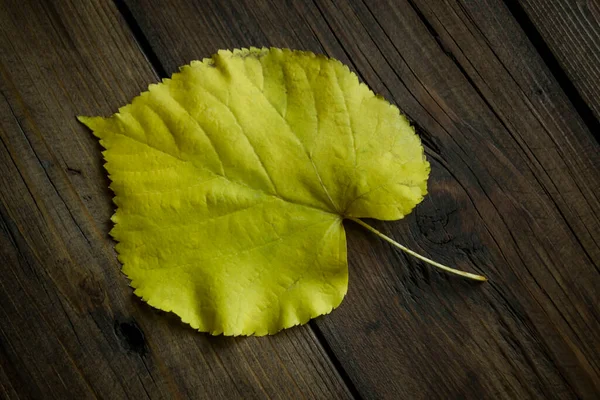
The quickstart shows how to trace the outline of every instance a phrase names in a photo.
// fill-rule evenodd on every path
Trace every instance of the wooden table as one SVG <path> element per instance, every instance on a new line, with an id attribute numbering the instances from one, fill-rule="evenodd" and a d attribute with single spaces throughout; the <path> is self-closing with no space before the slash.
<path id="1" fill-rule="evenodd" d="M 393 399 L 470 398 L 600 398 L 600 201 L 600 154 L 598 142 L 600 107 L 600 6 L 597 1 L 547 0 L 393 0 L 240 1 L 128 0 L 1 0 L 0 11 L 0 398 L 284 398 L 389 398 Z M 110 115 L 149 85 L 192 60 L 212 55 L 218 49 L 252 45 L 298 48 L 328 54 L 349 65 L 371 88 L 399 106 L 416 126 L 432 166 L 429 196 L 406 220 L 387 223 L 373 221 L 376 228 L 420 252 L 446 264 L 487 275 L 490 283 L 480 285 L 444 274 L 401 253 L 353 223 L 348 223 L 350 290 L 341 308 L 304 326 L 263 338 L 212 337 L 192 330 L 173 315 L 157 311 L 134 296 L 116 258 L 109 232 L 113 207 L 97 140 L 75 119 L 75 115 Z"/>

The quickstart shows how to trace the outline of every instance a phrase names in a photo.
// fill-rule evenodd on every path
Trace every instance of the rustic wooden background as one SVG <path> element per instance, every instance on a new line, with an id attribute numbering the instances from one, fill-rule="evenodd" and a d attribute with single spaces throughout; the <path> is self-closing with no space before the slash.
<path id="1" fill-rule="evenodd" d="M 451 399 L 600 398 L 600 172 L 600 4 L 594 0 L 314 0 L 199 0 L 0 0 L 0 398 L 208 398 L 280 398 Z M 176 71 L 178 66 L 213 54 L 218 49 L 252 45 L 298 48 L 328 54 L 346 63 L 372 88 L 400 107 L 416 125 L 433 168 L 429 196 L 406 220 L 390 223 L 373 222 L 378 229 L 416 250 L 451 266 L 488 275 L 489 284 L 476 284 L 438 272 L 406 256 L 354 224 L 348 223 L 350 278 L 349 294 L 339 309 L 308 324 L 265 338 L 212 337 L 193 331 L 174 316 L 154 310 L 135 297 L 122 273 L 108 234 L 113 207 L 97 141 L 74 117 L 78 115 L 109 115 L 153 82 Z"/>

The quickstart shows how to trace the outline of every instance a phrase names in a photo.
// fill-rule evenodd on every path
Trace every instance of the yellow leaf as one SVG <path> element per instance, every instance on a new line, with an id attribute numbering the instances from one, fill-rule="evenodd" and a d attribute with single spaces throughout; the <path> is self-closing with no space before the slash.
<path id="1" fill-rule="evenodd" d="M 271 334 L 327 313 L 340 304 L 347 290 L 348 276 L 343 218 L 372 218 L 395 221 L 409 213 L 425 196 L 429 168 L 418 136 L 397 108 L 373 93 L 341 62 L 311 53 L 279 49 L 254 48 L 220 52 L 211 58 L 183 67 L 180 72 L 147 90 L 110 118 L 79 117 L 101 139 L 116 206 L 112 235 L 118 242 L 116 249 L 136 294 L 155 307 L 178 314 L 184 322 L 201 331 L 229 335 Z"/>

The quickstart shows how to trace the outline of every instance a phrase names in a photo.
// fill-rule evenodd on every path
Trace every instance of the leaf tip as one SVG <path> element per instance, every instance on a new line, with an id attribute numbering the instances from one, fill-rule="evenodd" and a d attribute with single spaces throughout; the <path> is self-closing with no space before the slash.
<path id="1" fill-rule="evenodd" d="M 77 120 L 93 131 L 96 136 L 98 136 L 97 132 L 102 130 L 106 123 L 106 119 L 102 117 L 96 116 L 92 117 L 79 115 L 81 116 L 77 116 Z"/>

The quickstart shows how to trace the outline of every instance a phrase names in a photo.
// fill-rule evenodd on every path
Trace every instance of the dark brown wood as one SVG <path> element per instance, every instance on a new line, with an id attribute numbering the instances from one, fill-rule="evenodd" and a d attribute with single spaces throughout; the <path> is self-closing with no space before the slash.
<path id="1" fill-rule="evenodd" d="M 329 1 L 139 1 L 28 1 L 0 0 L 0 397 L 12 398 L 184 398 L 428 398 L 597 398 L 600 394 L 600 323 L 599 302 L 600 226 L 600 146 L 543 59 L 506 6 L 499 0 L 460 2 L 428 0 Z M 429 197 L 402 222 L 371 222 L 380 230 L 421 253 L 458 268 L 485 273 L 491 282 L 479 285 L 443 274 L 402 254 L 353 223 L 347 223 L 351 277 L 348 296 L 338 310 L 309 324 L 266 338 L 215 338 L 190 330 L 174 316 L 154 310 L 135 298 L 120 271 L 108 233 L 112 207 L 97 142 L 73 117 L 79 114 L 109 114 L 157 79 L 156 72 L 170 74 L 189 61 L 209 56 L 218 49 L 251 45 L 300 48 L 328 54 L 351 66 L 368 85 L 395 103 L 414 121 L 432 165 Z M 570 73 L 590 73 L 575 63 Z"/>
<path id="2" fill-rule="evenodd" d="M 74 117 L 79 114 L 109 114 L 157 79 L 114 4 L 106 1 L 2 1 L 0 9 L 0 398 L 141 398 L 349 398 L 349 392 L 312 330 L 307 326 L 265 338 L 216 338 L 195 332 L 173 316 L 155 311 L 136 298 L 120 270 L 108 232 L 113 208 L 98 143 Z"/>
<path id="3" fill-rule="evenodd" d="M 596 120 L 600 119 L 600 3 L 596 0 L 579 1 L 573 0 L 511 0 L 510 5 L 515 8 L 514 12 L 518 13 L 525 12 L 526 23 L 531 23 L 539 33 L 543 42 L 550 50 L 566 73 L 572 83 L 594 115 Z"/>
<path id="4" fill-rule="evenodd" d="M 349 222 L 350 291 L 343 305 L 330 316 L 317 320 L 316 325 L 360 395 L 366 398 L 596 398 L 600 390 L 598 300 L 599 274 L 599 148 L 588 128 L 504 4 L 498 1 L 472 2 L 466 5 L 433 1 L 307 2 L 204 2 L 200 5 L 182 1 L 146 2 L 132 0 L 127 2 L 163 67 L 170 74 L 181 64 L 213 54 L 216 49 L 256 45 L 282 46 L 324 52 L 350 65 L 367 84 L 399 105 L 416 124 L 424 140 L 433 169 L 428 198 L 405 221 L 374 224 L 398 240 L 445 263 L 487 274 L 491 282 L 480 286 L 441 274 L 399 253 Z"/>

